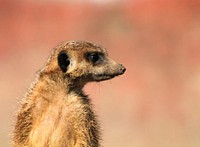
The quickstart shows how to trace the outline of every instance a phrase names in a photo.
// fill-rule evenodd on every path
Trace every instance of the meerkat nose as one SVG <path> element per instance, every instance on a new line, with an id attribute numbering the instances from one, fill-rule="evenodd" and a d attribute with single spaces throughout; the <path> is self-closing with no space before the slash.
<path id="1" fill-rule="evenodd" d="M 122 74 L 126 71 L 126 69 L 121 63 L 120 65 L 120 70 Z"/>

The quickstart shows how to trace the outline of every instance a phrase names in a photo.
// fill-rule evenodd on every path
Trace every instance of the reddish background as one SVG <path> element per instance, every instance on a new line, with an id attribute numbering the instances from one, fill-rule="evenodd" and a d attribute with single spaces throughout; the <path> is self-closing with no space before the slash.
<path id="1" fill-rule="evenodd" d="M 103 130 L 103 146 L 112 147 L 199 147 L 200 143 L 200 0 L 132 0 L 116 1 L 112 0 L 105 2 L 99 0 L 97 1 L 70 1 L 54 0 L 48 1 L 40 0 L 36 1 L 30 0 L 0 0 L 0 119 L 0 146 L 10 146 L 10 136 L 13 125 L 13 117 L 17 107 L 17 103 L 23 96 L 27 88 L 34 79 L 36 71 L 41 68 L 44 64 L 53 47 L 62 41 L 67 40 L 86 40 L 95 42 L 100 44 L 107 48 L 111 57 L 123 64 L 127 67 L 127 72 L 121 77 L 106 82 L 89 84 L 85 89 L 92 99 L 100 119 Z"/>

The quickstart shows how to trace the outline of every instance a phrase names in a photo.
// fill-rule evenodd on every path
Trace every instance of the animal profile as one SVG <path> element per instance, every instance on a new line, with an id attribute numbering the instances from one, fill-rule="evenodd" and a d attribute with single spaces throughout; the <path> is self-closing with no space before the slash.
<path id="1" fill-rule="evenodd" d="M 88 96 L 83 93 L 83 86 L 89 82 L 98 82 L 111 79 L 124 73 L 126 69 L 123 65 L 116 62 L 109 57 L 106 49 L 99 45 L 84 41 L 68 41 L 60 44 L 53 51 L 43 69 L 40 70 L 35 81 L 22 100 L 17 114 L 15 126 L 13 134 L 13 143 L 14 147 L 99 147 L 101 138 L 100 135 L 100 126 L 96 114 L 94 113 L 92 104 Z"/>

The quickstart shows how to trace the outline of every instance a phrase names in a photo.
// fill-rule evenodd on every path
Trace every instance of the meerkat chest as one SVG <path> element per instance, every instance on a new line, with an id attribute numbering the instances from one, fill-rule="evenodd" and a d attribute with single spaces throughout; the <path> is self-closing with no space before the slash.
<path id="1" fill-rule="evenodd" d="M 68 95 L 68 97 L 65 96 L 54 102 L 50 103 L 46 109 L 36 121 L 30 134 L 31 142 L 30 144 L 34 144 L 34 146 L 50 146 L 55 147 L 55 145 L 62 146 L 73 146 L 78 143 L 83 145 L 89 143 L 87 142 L 91 140 L 90 138 L 95 136 L 91 136 L 92 127 L 93 129 L 95 124 L 96 126 L 96 121 L 94 117 L 93 113 L 89 104 L 82 101 L 80 97 L 78 97 L 75 95 Z"/>

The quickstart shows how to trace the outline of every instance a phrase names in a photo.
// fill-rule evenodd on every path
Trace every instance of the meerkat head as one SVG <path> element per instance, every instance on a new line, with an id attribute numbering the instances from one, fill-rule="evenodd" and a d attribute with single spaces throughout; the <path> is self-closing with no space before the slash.
<path id="1" fill-rule="evenodd" d="M 48 67 L 51 72 L 59 72 L 65 78 L 66 78 L 84 83 L 95 81 L 102 81 L 110 79 L 115 77 L 116 76 L 121 75 L 126 71 L 125 67 L 121 64 L 119 64 L 110 58 L 104 48 L 98 45 L 89 42 L 77 41 L 70 41 L 68 42 L 62 43 L 62 44 L 58 46 L 53 54 L 49 60 L 48 64 L 47 68 Z"/>

